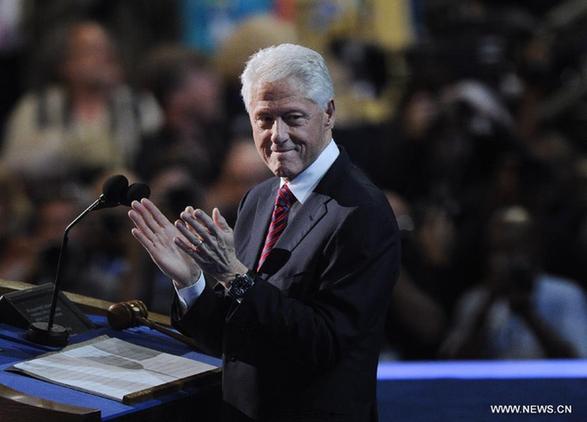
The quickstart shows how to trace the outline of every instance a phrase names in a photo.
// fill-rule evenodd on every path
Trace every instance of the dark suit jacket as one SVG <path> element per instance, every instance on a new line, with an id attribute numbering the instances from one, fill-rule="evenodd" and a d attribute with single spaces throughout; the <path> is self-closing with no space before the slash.
<path id="1" fill-rule="evenodd" d="M 340 421 L 357 422 L 377 420 L 376 403 L 376 369 L 386 313 L 399 268 L 399 236 L 394 216 L 383 194 L 351 162 L 342 150 L 340 155 L 287 227 L 261 270 L 254 287 L 249 290 L 240 304 L 225 296 L 221 289 L 207 288 L 184 315 L 180 315 L 177 304 L 172 313 L 175 326 L 198 341 L 203 351 L 224 357 L 223 394 L 225 403 L 251 417 L 267 421 Z M 279 183 L 278 177 L 255 186 L 242 200 L 235 229 L 235 241 L 238 258 L 249 268 L 255 268 L 263 245 Z"/>

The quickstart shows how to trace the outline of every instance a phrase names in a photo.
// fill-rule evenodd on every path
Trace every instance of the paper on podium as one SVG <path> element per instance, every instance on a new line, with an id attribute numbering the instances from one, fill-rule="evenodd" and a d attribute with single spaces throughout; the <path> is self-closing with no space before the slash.
<path id="1" fill-rule="evenodd" d="M 93 394 L 127 403 L 151 396 L 154 392 L 173 387 L 180 387 L 203 373 L 218 368 L 211 365 L 140 346 L 115 338 L 102 336 L 91 340 L 68 347 L 59 352 L 48 353 L 40 357 L 13 365 L 9 370 L 29 375 L 43 380 L 62 385 Z"/>

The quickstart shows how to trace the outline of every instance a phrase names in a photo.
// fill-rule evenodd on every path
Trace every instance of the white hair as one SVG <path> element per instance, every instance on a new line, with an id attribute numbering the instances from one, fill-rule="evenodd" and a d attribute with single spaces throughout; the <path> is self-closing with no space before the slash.
<path id="1" fill-rule="evenodd" d="M 314 50 L 298 45 L 286 43 L 262 49 L 250 57 L 241 76 L 242 85 L 241 94 L 248 113 L 251 104 L 253 87 L 261 83 L 273 82 L 287 79 L 294 79 L 304 93 L 306 97 L 325 109 L 330 100 L 335 96 L 331 77 L 323 57 Z"/>

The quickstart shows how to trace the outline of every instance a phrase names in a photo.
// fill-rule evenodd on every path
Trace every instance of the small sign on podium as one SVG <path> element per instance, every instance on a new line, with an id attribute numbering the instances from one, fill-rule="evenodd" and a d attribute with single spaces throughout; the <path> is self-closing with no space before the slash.
<path id="1" fill-rule="evenodd" d="M 47 283 L 29 289 L 7 293 L 0 297 L 0 322 L 25 329 L 33 322 L 48 322 L 53 290 L 53 283 Z M 93 324 L 78 307 L 74 304 L 60 291 L 58 295 L 54 322 L 66 328 L 70 334 L 77 334 L 93 328 Z"/>

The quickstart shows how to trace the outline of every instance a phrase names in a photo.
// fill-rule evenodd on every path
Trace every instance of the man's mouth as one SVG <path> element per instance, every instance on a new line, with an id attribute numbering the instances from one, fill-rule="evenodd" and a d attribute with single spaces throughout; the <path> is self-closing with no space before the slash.
<path id="1" fill-rule="evenodd" d="M 273 149 L 271 148 L 269 152 L 270 152 L 271 155 L 275 155 L 278 156 L 287 154 L 288 152 L 295 151 L 295 148 L 287 148 Z"/>

